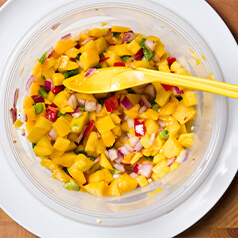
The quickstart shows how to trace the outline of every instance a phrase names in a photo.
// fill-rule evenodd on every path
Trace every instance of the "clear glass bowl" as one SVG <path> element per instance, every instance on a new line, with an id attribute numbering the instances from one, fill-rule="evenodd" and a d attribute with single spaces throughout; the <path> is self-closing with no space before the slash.
<path id="1" fill-rule="evenodd" d="M 87 1 L 74 1 L 63 5 L 38 19 L 17 42 L 5 63 L 1 88 L 6 88 L 5 94 L 1 95 L 1 100 L 5 107 L 0 121 L 2 130 L 1 137 L 1 144 L 5 155 L 16 176 L 35 197 L 50 208 L 67 217 L 87 224 L 96 225 L 96 218 L 102 219 L 101 226 L 125 226 L 147 221 L 170 212 L 192 194 L 202 183 L 214 165 L 222 145 L 226 127 L 226 101 L 221 97 L 207 93 L 197 92 L 198 101 L 197 110 L 197 116 L 194 122 L 194 144 L 189 150 L 189 159 L 175 171 L 143 188 L 139 188 L 120 197 L 104 198 L 98 198 L 86 193 L 66 191 L 61 182 L 51 178 L 51 172 L 40 165 L 40 159 L 35 157 L 30 144 L 25 137 L 21 135 L 21 131 L 17 131 L 12 124 L 9 111 L 13 104 L 13 96 L 16 88 L 20 89 L 17 107 L 20 115 L 23 111 L 23 101 L 25 93 L 25 86 L 37 58 L 39 57 L 63 36 L 69 33 L 78 33 L 89 28 L 100 27 L 102 22 L 108 22 L 107 28 L 113 25 L 130 26 L 134 31 L 148 35 L 152 34 L 159 37 L 166 46 L 166 50 L 173 56 L 194 76 L 206 77 L 213 72 L 216 78 L 222 81 L 223 77 L 218 64 L 212 53 L 211 49 L 199 34 L 189 23 L 189 19 L 184 19 L 171 10 L 152 1 L 140 0 L 127 2 L 126 0 L 102 1 L 91 0 Z M 146 194 L 158 187 L 162 187 L 162 192 L 152 195 Z M 195 53 L 200 60 L 200 64 L 196 66 L 196 60 L 191 53 Z M 57 29 L 53 31 L 51 27 L 57 23 L 61 23 Z M 205 54 L 206 60 L 201 57 Z"/>

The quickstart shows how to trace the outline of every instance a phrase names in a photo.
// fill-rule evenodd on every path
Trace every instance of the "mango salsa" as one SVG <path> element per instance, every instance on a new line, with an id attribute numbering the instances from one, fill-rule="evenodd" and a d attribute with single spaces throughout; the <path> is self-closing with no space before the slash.
<path id="1" fill-rule="evenodd" d="M 64 81 L 69 78 L 73 84 L 79 84 L 81 80 L 87 80 L 98 68 L 115 67 L 142 67 L 170 73 L 183 74 L 188 74 L 181 64 L 165 50 L 165 46 L 157 36 L 147 36 L 133 32 L 128 26 L 113 26 L 109 28 L 94 28 L 83 34 L 81 32 L 77 41 L 72 39 L 70 33 L 58 41 L 49 55 L 45 52 L 37 62 L 32 72 L 35 77 L 34 82 L 30 85 L 31 93 L 26 94 L 24 101 L 24 112 L 27 117 L 27 121 L 23 122 L 18 118 L 15 123 L 15 128 L 20 130 L 25 126 L 28 140 L 32 145 L 34 154 L 41 158 L 41 165 L 52 171 L 52 177 L 62 182 L 65 189 L 88 193 L 99 198 L 120 196 L 139 187 L 145 187 L 150 183 L 163 177 L 179 168 L 183 156 L 188 155 L 187 147 L 192 146 L 194 134 L 190 132 L 187 123 L 191 124 L 196 115 L 197 98 L 194 90 L 180 87 L 175 90 L 175 86 L 157 83 L 130 88 L 116 92 L 90 95 L 86 93 L 79 93 L 64 86 Z"/>

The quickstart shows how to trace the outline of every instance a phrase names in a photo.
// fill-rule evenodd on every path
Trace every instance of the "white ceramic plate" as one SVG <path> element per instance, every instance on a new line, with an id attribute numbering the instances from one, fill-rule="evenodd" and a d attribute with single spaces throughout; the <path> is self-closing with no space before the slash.
<path id="1" fill-rule="evenodd" d="M 33 233 L 41 237 L 76 237 L 80 236 L 95 237 L 137 237 L 152 236 L 156 234 L 161 237 L 172 237 L 183 231 L 192 225 L 208 212 L 215 204 L 226 190 L 237 172 L 238 164 L 237 156 L 238 152 L 238 123 L 236 123 L 236 117 L 238 117 L 238 101 L 229 99 L 228 106 L 228 123 L 226 137 L 224 141 L 224 145 L 216 164 L 210 174 L 199 188 L 185 202 L 169 213 L 163 216 L 143 224 L 122 228 L 106 228 L 99 225 L 94 227 L 79 223 L 55 212 L 44 205 L 29 193 L 26 189 L 17 179 L 7 162 L 7 158 L 1 156 L 0 163 L 0 175 L 1 179 L 0 188 L 1 193 L 0 200 L 0 204 L 2 209 L 21 225 Z M 235 62 L 238 62 L 238 50 L 237 45 L 231 34 L 223 22 L 219 17 L 209 6 L 205 1 L 201 0 L 194 1 L 186 0 L 156 0 L 175 11 L 193 25 L 210 46 L 219 63 L 223 74 L 226 81 L 230 83 L 237 83 L 238 67 L 235 67 Z M 8 53 L 17 40 L 26 29 L 40 16 L 54 7 L 62 4 L 66 0 L 43 0 L 39 1 L 21 0 L 9 0 L 5 7 L 0 10 L 0 30 L 1 34 L 0 43 L 1 54 L 0 55 L 0 68 L 1 70 Z"/>

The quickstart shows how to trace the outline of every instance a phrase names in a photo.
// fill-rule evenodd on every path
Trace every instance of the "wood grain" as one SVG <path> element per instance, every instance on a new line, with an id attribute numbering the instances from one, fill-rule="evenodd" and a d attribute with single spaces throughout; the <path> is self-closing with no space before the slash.
<path id="1" fill-rule="evenodd" d="M 192 237 L 196 238 L 200 237 L 207 238 L 205 237 L 213 238 L 217 237 L 226 238 L 233 238 L 238 237 L 238 176 L 237 174 L 232 183 L 229 187 L 226 192 L 216 205 L 200 220 L 195 224 L 191 227 L 182 233 L 175 237 L 180 238 L 185 238 Z M 235 38 L 238 43 L 238 0 L 206 0 L 217 12 L 228 26 Z M 35 238 L 37 237 L 20 226 L 0 209 L 0 238 Z M 0 0 L 0 7 L 7 1 L 5 0 Z"/>

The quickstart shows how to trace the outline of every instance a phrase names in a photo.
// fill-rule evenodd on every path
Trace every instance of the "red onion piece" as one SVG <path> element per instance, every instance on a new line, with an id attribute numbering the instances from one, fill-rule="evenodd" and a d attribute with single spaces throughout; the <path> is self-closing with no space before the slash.
<path id="1" fill-rule="evenodd" d="M 150 144 L 153 145 L 155 140 L 155 136 L 156 137 L 154 132 L 151 136 L 150 140 Z"/>
<path id="2" fill-rule="evenodd" d="M 15 108 L 11 108 L 10 110 L 10 114 L 13 122 L 13 125 L 17 119 L 17 109 Z"/>
<path id="3" fill-rule="evenodd" d="M 155 87 L 151 84 L 150 84 L 145 88 L 144 93 L 147 94 L 153 98 L 157 97 L 156 96 L 156 92 Z"/>
<path id="4" fill-rule="evenodd" d="M 72 37 L 71 33 L 67 34 L 65 36 L 61 37 L 61 41 L 64 41 Z"/>
<path id="5" fill-rule="evenodd" d="M 79 61 L 77 61 L 77 63 L 82 70 L 83 68 L 82 63 Z"/>
<path id="6" fill-rule="evenodd" d="M 127 120 L 128 126 L 129 130 L 130 129 L 134 128 L 134 119 L 129 119 Z"/>
<path id="7" fill-rule="evenodd" d="M 96 68 L 92 68 L 90 69 L 89 69 L 85 75 L 85 77 L 89 77 L 93 75 L 95 73 L 99 72 Z"/>
<path id="8" fill-rule="evenodd" d="M 109 30 L 104 36 L 104 37 L 108 37 L 112 35 L 112 34 Z"/>
<path id="9" fill-rule="evenodd" d="M 134 179 L 139 176 L 134 172 L 132 172 L 128 175 Z"/>
<path id="10" fill-rule="evenodd" d="M 172 91 L 173 95 L 178 96 L 185 93 L 184 92 L 184 91 L 179 89 L 177 86 L 174 86 L 172 89 Z"/>
<path id="11" fill-rule="evenodd" d="M 131 166 L 131 163 L 127 163 L 122 161 L 121 164 L 123 164 L 125 166 Z"/>
<path id="12" fill-rule="evenodd" d="M 122 43 L 131 41 L 135 39 L 135 35 L 133 31 L 131 30 L 127 32 L 124 32 L 122 39 Z"/>
<path id="13" fill-rule="evenodd" d="M 96 108 L 96 112 L 97 114 L 100 113 L 100 112 L 102 108 L 101 104 L 97 103 Z"/>
<path id="14" fill-rule="evenodd" d="M 84 131 L 80 133 L 79 137 L 78 137 L 76 142 L 79 144 L 81 141 L 83 137 L 84 133 Z"/>
<path id="15" fill-rule="evenodd" d="M 123 155 L 120 153 L 118 153 L 118 158 L 113 161 L 117 164 L 120 164 L 123 159 Z"/>
<path id="16" fill-rule="evenodd" d="M 186 150 L 182 150 L 178 156 L 176 160 L 176 162 L 180 163 L 180 164 L 184 162 L 188 157 L 188 151 Z"/>
<path id="17" fill-rule="evenodd" d="M 141 106 L 145 106 L 144 105 L 148 108 L 151 108 L 152 106 L 145 96 L 143 94 L 140 100 L 140 102 Z"/>
<path id="18" fill-rule="evenodd" d="M 118 151 L 115 149 L 109 149 L 108 151 L 108 155 L 111 161 L 113 161 L 118 158 Z"/>
<path id="19" fill-rule="evenodd" d="M 81 46 L 85 45 L 86 44 L 90 41 L 96 39 L 93 37 L 88 37 L 87 39 L 82 42 L 81 41 Z"/>
<path id="20" fill-rule="evenodd" d="M 146 48 L 150 50 L 150 51 L 154 51 L 154 50 L 156 46 L 156 42 L 149 38 L 147 38 L 144 44 L 145 44 Z"/>
<path id="21" fill-rule="evenodd" d="M 52 46 L 47 52 L 46 59 L 48 59 L 54 51 L 54 47 Z"/>
<path id="22" fill-rule="evenodd" d="M 74 112 L 71 113 L 71 115 L 75 118 L 77 118 L 82 115 L 82 113 L 77 107 Z"/>
<path id="23" fill-rule="evenodd" d="M 38 75 L 31 75 L 26 84 L 26 91 L 28 91 L 28 90 L 31 86 L 33 82 L 34 82 L 37 76 Z"/>
<path id="24" fill-rule="evenodd" d="M 61 23 L 58 23 L 54 24 L 51 28 L 52 30 L 56 30 L 59 26 Z"/>
<path id="25" fill-rule="evenodd" d="M 44 102 L 44 98 L 40 95 L 33 95 L 32 98 L 33 99 L 35 103 Z"/>
<path id="26" fill-rule="evenodd" d="M 131 154 L 134 150 L 130 145 L 126 143 L 125 145 L 124 143 L 124 146 Z"/>
<path id="27" fill-rule="evenodd" d="M 27 122 L 28 119 L 27 114 L 23 113 L 23 122 Z"/>
<path id="28" fill-rule="evenodd" d="M 150 177 L 152 173 L 152 171 L 153 165 L 150 164 L 146 162 L 145 162 L 141 164 L 143 165 L 142 166 L 140 170 L 139 171 L 140 174 L 145 176 L 146 178 L 150 178 Z"/>
<path id="29" fill-rule="evenodd" d="M 165 122 L 161 120 L 158 120 L 158 125 L 163 128 L 166 126 Z"/>
<path id="30" fill-rule="evenodd" d="M 121 164 L 114 164 L 114 167 L 120 171 L 123 172 L 125 172 L 125 169 L 123 165 Z"/>
<path id="31" fill-rule="evenodd" d="M 139 115 L 140 114 L 146 111 L 147 110 L 147 106 L 144 105 L 141 107 L 140 108 L 138 111 Z"/>
<path id="32" fill-rule="evenodd" d="M 76 96 L 74 95 L 76 94 L 73 94 L 68 98 L 67 103 L 67 104 L 73 108 L 75 110 L 76 109 L 78 105 L 78 101 Z"/>
<path id="33" fill-rule="evenodd" d="M 155 54 L 152 60 L 156 62 L 159 62 L 160 60 L 159 56 L 156 54 Z"/>
<path id="34" fill-rule="evenodd" d="M 121 155 L 126 156 L 130 154 L 132 152 L 129 152 L 125 146 L 123 146 L 119 148 L 118 151 Z"/>
<path id="35" fill-rule="evenodd" d="M 128 138 L 131 138 L 133 136 L 129 133 L 127 133 Z"/>
<path id="36" fill-rule="evenodd" d="M 122 140 L 123 143 L 127 141 L 129 138 L 128 136 L 125 136 Z"/>
<path id="37" fill-rule="evenodd" d="M 135 174 L 136 172 L 136 174 L 140 171 L 141 167 L 141 166 L 142 165 L 137 163 L 134 167 L 133 170 Z"/>
<path id="38" fill-rule="evenodd" d="M 85 104 L 85 111 L 96 111 L 96 102 L 94 101 L 89 101 L 87 100 Z"/>
<path id="39" fill-rule="evenodd" d="M 170 158 L 172 159 L 168 159 L 167 162 L 167 166 L 170 167 L 176 159 L 177 158 Z"/>
<path id="40" fill-rule="evenodd" d="M 142 144 L 139 142 L 141 141 L 139 141 L 134 148 L 134 152 L 140 152 L 143 148 Z"/>
<path id="41" fill-rule="evenodd" d="M 135 137 L 132 137 L 129 139 L 131 147 L 133 147 L 134 148 L 140 140 L 138 137 L 134 136 Z"/>
<path id="42" fill-rule="evenodd" d="M 52 140 L 56 141 L 56 140 L 58 136 L 55 130 L 53 129 L 55 128 L 51 128 L 51 129 L 48 134 L 48 135 Z"/>
<path id="43" fill-rule="evenodd" d="M 144 85 L 137 86 L 138 91 L 139 90 L 144 88 L 148 86 L 150 84 L 142 84 Z"/>
<path id="44" fill-rule="evenodd" d="M 128 110 L 133 107 L 133 104 L 132 103 L 126 95 L 121 102 L 120 102 L 123 107 L 127 110 Z"/>
<path id="45" fill-rule="evenodd" d="M 17 101 L 19 96 L 19 89 L 18 87 L 15 91 L 14 96 L 13 108 L 16 108 Z"/>
<path id="46" fill-rule="evenodd" d="M 84 100 L 77 98 L 79 105 L 81 106 L 85 105 L 86 100 Z"/>
<path id="47" fill-rule="evenodd" d="M 100 156 L 99 156 L 94 160 L 94 164 L 95 163 L 99 162 L 100 158 Z"/>
<path id="48" fill-rule="evenodd" d="M 52 80 L 50 79 L 46 79 L 45 82 L 44 87 L 46 91 L 52 91 L 54 89 L 54 85 Z"/>

